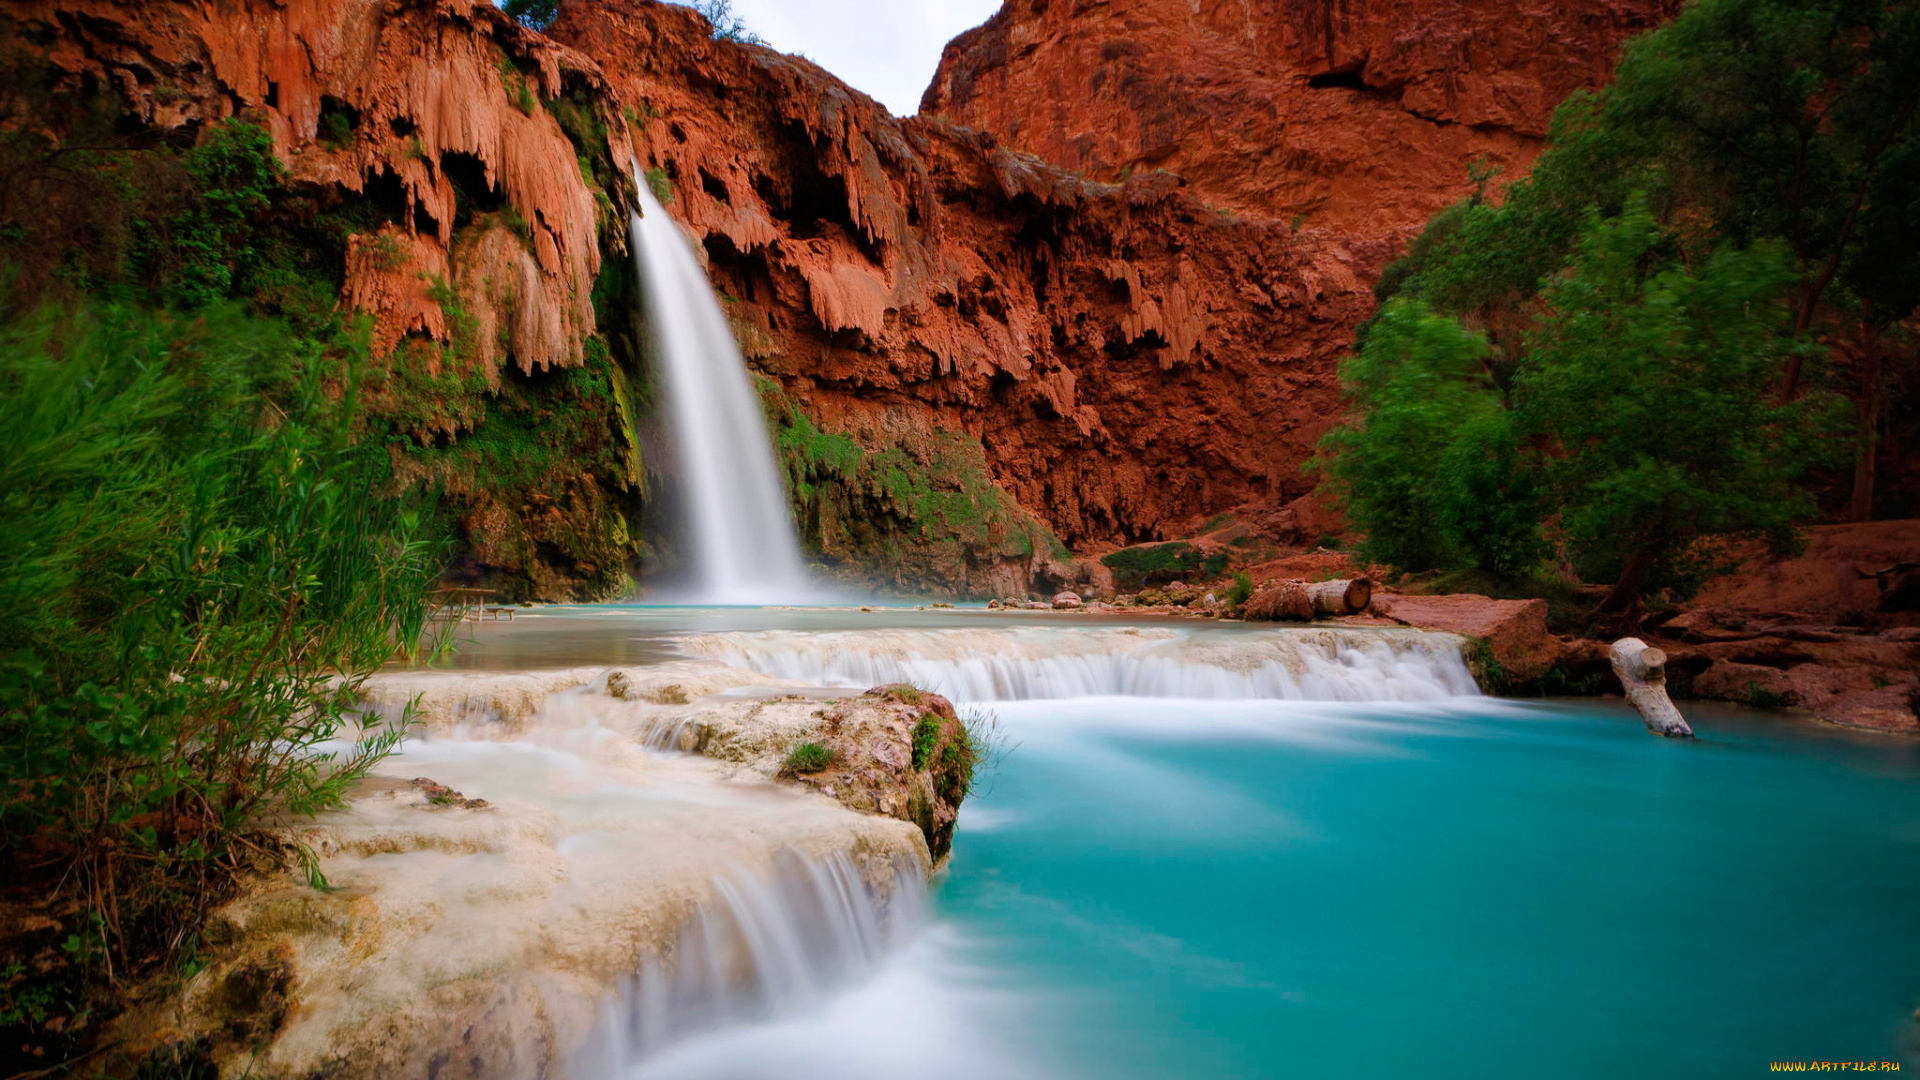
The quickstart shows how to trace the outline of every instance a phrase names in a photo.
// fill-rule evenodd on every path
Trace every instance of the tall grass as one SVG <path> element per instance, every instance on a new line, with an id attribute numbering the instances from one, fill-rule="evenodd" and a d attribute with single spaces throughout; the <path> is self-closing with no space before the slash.
<path id="1" fill-rule="evenodd" d="M 365 348 L 349 335 L 298 337 L 283 324 L 216 303 L 188 317 L 118 304 L 45 311 L 0 321 L 0 856 L 12 873 L 58 882 L 82 912 L 80 955 L 110 982 L 192 948 L 202 916 L 245 868 L 283 856 L 267 825 L 332 804 L 396 743 L 398 732 L 362 721 L 352 706 L 359 681 L 422 637 L 440 557 L 412 511 L 384 493 L 385 460 L 353 444 L 356 373 Z"/>

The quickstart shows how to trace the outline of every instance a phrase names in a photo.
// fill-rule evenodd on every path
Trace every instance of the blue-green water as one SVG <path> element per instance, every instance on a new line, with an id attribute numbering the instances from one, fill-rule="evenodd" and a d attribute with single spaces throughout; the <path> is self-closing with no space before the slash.
<path id="1" fill-rule="evenodd" d="M 1045 1071 L 1096 1077 L 1753 1075 L 1775 1060 L 1913 1060 L 1913 1014 L 1920 992 L 1920 747 L 1909 741 L 1838 733 L 1736 710 L 1692 709 L 1703 738 L 1695 745 L 1652 739 L 1620 703 L 1522 705 L 1474 699 L 1418 708 L 1090 699 L 1001 705 L 999 715 L 1021 745 L 966 813 L 938 910 L 965 938 L 975 981 L 1019 991 L 1024 1002 L 997 1033 L 1017 1058 L 1050 1061 Z"/>
<path id="2" fill-rule="evenodd" d="M 994 711 L 1012 749 L 963 807 L 955 848 L 920 936 L 861 980 L 802 1009 L 679 1042 L 619 1073 L 623 1078 L 1095 1078 L 1747 1076 L 1780 1061 L 1899 1062 L 1920 1069 L 1920 741 L 1830 729 L 1782 714 L 1685 702 L 1698 742 L 1655 739 L 1618 699 L 1528 704 L 1465 695 L 1458 653 L 1422 639 L 1159 624 L 1144 628 L 936 613 L 579 611 L 543 613 L 478 644 L 477 666 L 650 661 L 691 654 L 851 689 L 908 678 Z M 1065 696 L 1126 686 L 1187 688 L 1214 700 Z"/>

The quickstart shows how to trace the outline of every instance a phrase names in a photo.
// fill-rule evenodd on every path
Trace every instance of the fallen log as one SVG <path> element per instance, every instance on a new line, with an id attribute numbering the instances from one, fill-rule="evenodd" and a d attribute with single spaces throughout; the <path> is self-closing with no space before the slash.
<path id="1" fill-rule="evenodd" d="M 1370 579 L 1362 577 L 1346 580 L 1333 580 L 1313 583 L 1307 587 L 1316 616 L 1339 616 L 1364 612 L 1371 602 L 1372 586 Z"/>
<path id="2" fill-rule="evenodd" d="M 1352 614 L 1365 611 L 1371 602 L 1372 588 L 1370 580 L 1363 577 L 1346 580 L 1336 580 L 1310 583 L 1302 580 L 1278 580 L 1264 585 L 1251 596 L 1244 607 L 1244 618 L 1257 621 L 1308 621 L 1319 618 Z"/>
<path id="3" fill-rule="evenodd" d="M 1637 638 L 1626 638 L 1615 642 L 1608 651 L 1613 670 L 1624 688 L 1627 699 L 1639 713 L 1650 732 L 1670 738 L 1693 738 L 1693 731 L 1669 697 L 1665 683 L 1666 653 Z"/>

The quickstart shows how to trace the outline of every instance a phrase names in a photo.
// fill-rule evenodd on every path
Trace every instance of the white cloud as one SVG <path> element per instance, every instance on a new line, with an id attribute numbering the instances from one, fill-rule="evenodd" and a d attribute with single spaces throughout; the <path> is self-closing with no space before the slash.
<path id="1" fill-rule="evenodd" d="M 944 45 L 954 36 L 985 21 L 1000 7 L 999 0 L 733 0 L 735 14 L 770 46 L 784 52 L 799 53 L 902 116 L 917 113 L 921 95 L 931 81 Z"/>

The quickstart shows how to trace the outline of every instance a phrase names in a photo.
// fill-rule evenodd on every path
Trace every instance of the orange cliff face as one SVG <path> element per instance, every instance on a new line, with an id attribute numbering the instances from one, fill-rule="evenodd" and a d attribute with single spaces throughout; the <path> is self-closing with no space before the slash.
<path id="1" fill-rule="evenodd" d="M 1573 0 L 1567 3 L 1489 3 L 1482 0 L 1311 0 L 1285 5 L 1247 5 L 1219 0 L 1009 0 L 992 19 L 948 44 L 921 112 L 993 133 L 1010 146 L 1095 178 L 1162 169 L 1178 174 L 1197 195 L 1222 206 L 1293 220 L 1332 234 L 1372 269 L 1386 243 L 1414 234 L 1432 213 L 1468 193 L 1467 165 L 1480 157 L 1509 177 L 1524 171 L 1541 145 L 1552 111 L 1571 91 L 1607 80 L 1621 42 L 1675 15 L 1679 0 Z"/>
<path id="2" fill-rule="evenodd" d="M 347 307 L 370 313 L 379 379 L 368 387 L 369 408 L 392 428 L 389 450 L 396 479 L 440 490 L 459 520 L 463 543 L 456 575 L 514 598 L 592 599 L 622 588 L 626 566 L 639 554 L 622 516 L 642 482 L 634 453 L 607 452 L 621 438 L 618 422 L 554 433 L 555 460 L 518 468 L 532 479 L 500 480 L 466 440 L 509 407 L 537 417 L 566 383 L 552 373 L 589 363 L 588 342 L 601 333 L 592 299 L 605 231 L 624 236 L 623 190 L 598 191 L 555 110 L 562 99 L 592 103 L 605 96 L 593 62 L 520 25 L 484 0 L 18 0 L 0 16 L 0 32 L 15 35 L 8 59 L 45 68 L 52 92 L 103 102 L 147 145 L 185 145 L 209 124 L 237 115 L 264 127 L 288 173 L 288 214 L 332 219 L 345 236 L 339 265 L 328 268 Z M 613 112 L 600 156 L 630 159 L 623 126 Z"/>
<path id="3" fill-rule="evenodd" d="M 1477 155 L 1518 170 L 1530 159 L 1558 97 L 1604 78 L 1619 39 L 1669 11 L 1673 0 L 1600 0 L 1524 13 L 1430 2 L 1409 13 L 1385 3 L 1246 17 L 1218 3 L 1014 1 L 993 20 L 950 45 L 921 117 L 900 119 L 802 58 L 713 39 L 697 14 L 652 0 L 567 0 L 546 35 L 523 29 L 483 0 L 247 0 L 218 7 L 193 0 L 19 0 L 8 13 L 73 85 L 104 87 L 148 129 L 180 132 L 237 112 L 262 120 L 300 191 L 374 208 L 383 224 L 352 239 L 344 257 L 342 299 L 376 316 L 375 346 L 405 365 L 463 352 L 497 391 L 508 367 L 525 377 L 582 363 L 593 337 L 618 346 L 626 331 L 591 300 L 602 257 L 624 259 L 625 178 L 596 184 L 559 118 L 564 108 L 588 109 L 606 133 L 600 156 L 662 171 L 753 365 L 823 428 L 926 465 L 949 431 L 979 440 L 990 479 L 1083 552 L 1180 534 L 1233 507 L 1284 539 L 1311 540 L 1322 523 L 1281 510 L 1312 488 L 1302 466 L 1342 409 L 1335 368 L 1373 304 L 1367 285 L 1431 211 L 1460 196 Z M 396 457 L 396 473 L 441 483 L 461 499 L 471 580 L 518 574 L 526 594 L 564 599 L 635 552 L 623 520 L 641 489 L 631 417 L 621 476 L 556 467 L 521 491 L 494 491 L 464 472 L 421 463 L 468 436 L 499 401 L 430 410 L 420 455 Z M 896 585 L 1011 592 L 1048 559 L 991 528 L 962 559 L 894 575 Z M 906 515 L 906 528 L 862 549 L 822 522 L 813 540 L 849 565 L 939 527 Z M 901 515 L 899 491 L 880 483 L 853 512 Z M 465 337 L 464 350 L 407 352 L 407 343 Z"/>
<path id="4" fill-rule="evenodd" d="M 640 0 L 564 4 L 549 34 L 598 61 L 615 94 L 644 121 L 633 135 L 642 169 L 663 169 L 674 191 L 669 208 L 702 247 L 755 368 L 774 379 L 818 422 L 876 447 L 914 431 L 962 430 L 982 442 L 993 478 L 1074 547 L 1102 548 L 1177 533 L 1198 515 L 1246 503 L 1275 506 L 1308 490 L 1298 467 L 1339 407 L 1333 364 L 1371 303 L 1352 254 L 1272 218 L 1218 210 L 1182 191 L 1176 177 L 1143 172 L 1122 183 L 1098 183 L 998 144 L 992 137 L 928 118 L 900 119 L 803 59 L 710 39 L 705 23 L 686 9 Z"/>
<path id="5" fill-rule="evenodd" d="M 599 265 L 595 202 L 576 165 L 574 149 L 552 116 L 516 106 L 512 82 L 543 98 L 559 95 L 567 85 L 598 87 L 592 63 L 517 24 L 487 1 L 300 0 L 217 5 L 180 0 L 19 0 L 6 15 L 45 45 L 44 60 L 64 74 L 63 93 L 103 87 L 131 119 L 156 132 L 180 132 L 240 113 L 263 123 L 295 186 L 375 203 L 387 219 L 377 254 L 374 233 L 358 237 L 348 259 L 343 295 L 352 305 L 376 315 L 375 350 L 384 353 L 409 332 L 448 341 L 447 320 L 424 283 L 434 277 L 473 281 L 460 299 L 506 327 L 479 344 L 490 370 L 510 353 L 522 371 L 581 363 L 581 342 L 596 329 L 589 292 Z M 506 244 L 455 244 L 456 175 L 513 209 L 528 226 L 525 243 Z M 498 310 L 478 291 L 481 277 L 513 278 L 528 297 L 512 311 Z M 344 118 L 351 133 L 343 142 L 322 128 L 326 113 Z M 462 260 L 486 262 L 462 274 Z"/>

